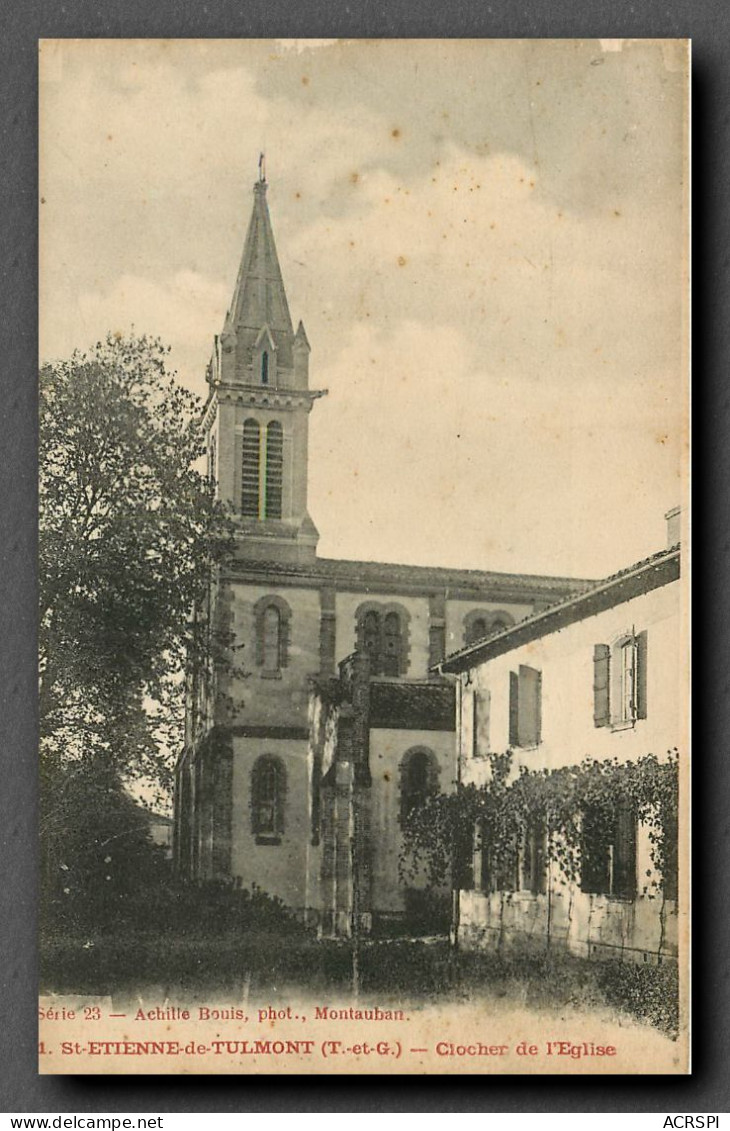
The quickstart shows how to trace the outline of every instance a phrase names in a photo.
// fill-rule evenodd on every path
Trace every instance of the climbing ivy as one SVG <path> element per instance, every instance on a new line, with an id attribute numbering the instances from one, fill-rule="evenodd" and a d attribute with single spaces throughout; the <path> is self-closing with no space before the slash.
<path id="1" fill-rule="evenodd" d="M 472 887 L 469 874 L 474 847 L 479 841 L 489 854 L 490 868 L 497 887 L 510 886 L 499 882 L 500 877 L 515 876 L 517 851 L 529 829 L 539 823 L 545 830 L 547 860 L 558 864 L 559 883 L 579 882 L 584 847 L 581 829 L 583 812 L 590 809 L 592 829 L 609 840 L 618 808 L 629 808 L 647 830 L 653 869 L 647 872 L 642 891 L 652 899 L 663 880 L 677 873 L 678 753 L 675 747 L 661 762 L 653 753 L 632 761 L 586 759 L 579 764 L 553 769 L 531 770 L 522 765 L 514 776 L 512 751 L 489 755 L 489 778 L 483 785 L 459 784 L 453 793 L 434 796 L 424 806 L 410 812 L 404 822 L 404 841 L 400 859 L 400 876 L 405 882 L 425 873 L 431 886 L 438 887 L 451 879 L 454 887 Z"/>

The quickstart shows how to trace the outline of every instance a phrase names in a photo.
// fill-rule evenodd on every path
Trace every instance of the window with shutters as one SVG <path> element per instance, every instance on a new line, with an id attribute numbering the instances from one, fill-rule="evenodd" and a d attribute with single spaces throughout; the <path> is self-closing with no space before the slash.
<path id="1" fill-rule="evenodd" d="M 281 423 L 273 420 L 267 427 L 266 438 L 266 468 L 265 511 L 264 518 L 282 518 L 283 462 L 283 431 Z"/>
<path id="2" fill-rule="evenodd" d="M 594 649 L 594 676 L 593 680 L 594 700 L 594 723 L 596 727 L 609 726 L 618 729 L 634 725 L 635 721 L 647 718 L 647 650 L 648 638 L 646 630 L 637 634 L 632 630 L 617 637 L 612 644 L 595 644 Z"/>
<path id="3" fill-rule="evenodd" d="M 260 598 L 254 609 L 256 656 L 256 662 L 261 671 L 262 676 L 272 678 L 280 677 L 282 669 L 287 666 L 291 613 L 289 606 L 282 598 L 272 595 Z"/>
<path id="4" fill-rule="evenodd" d="M 400 813 L 402 823 L 413 811 L 423 808 L 431 797 L 438 793 L 438 765 L 435 755 L 429 748 L 417 747 L 406 752 L 400 764 Z"/>
<path id="5" fill-rule="evenodd" d="M 260 477 L 259 472 L 260 450 L 260 427 L 256 420 L 249 418 L 244 422 L 242 445 L 241 511 L 244 517 L 259 518 Z"/>
<path id="6" fill-rule="evenodd" d="M 635 811 L 628 805 L 620 805 L 611 810 L 595 807 L 587 807 L 582 813 L 581 844 L 581 888 L 584 892 L 607 895 L 625 899 L 633 899 L 636 893 L 637 847 L 637 821 Z"/>
<path id="7" fill-rule="evenodd" d="M 274 755 L 266 754 L 259 757 L 253 765 L 251 784 L 251 811 L 252 831 L 258 844 L 279 844 L 284 831 L 284 813 L 286 786 L 286 772 L 282 761 Z"/>
<path id="8" fill-rule="evenodd" d="M 526 665 L 520 665 L 518 672 L 510 672 L 509 705 L 509 746 L 514 747 L 533 747 L 539 745 L 541 741 L 542 676 L 540 671 Z"/>

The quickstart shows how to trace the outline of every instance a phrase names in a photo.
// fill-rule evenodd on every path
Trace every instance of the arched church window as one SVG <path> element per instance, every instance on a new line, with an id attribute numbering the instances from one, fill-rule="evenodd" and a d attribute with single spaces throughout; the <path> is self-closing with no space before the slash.
<path id="1" fill-rule="evenodd" d="M 263 385 L 267 385 L 269 380 L 269 356 L 267 351 L 264 351 L 261 356 L 261 382 Z"/>
<path id="2" fill-rule="evenodd" d="M 251 784 L 251 811 L 252 831 L 258 843 L 278 844 L 284 831 L 284 811 L 286 787 L 286 772 L 282 761 L 274 755 L 266 754 L 259 757 L 253 765 Z"/>
<path id="3" fill-rule="evenodd" d="M 383 627 L 382 670 L 385 676 L 398 676 L 400 672 L 401 648 L 401 631 L 400 618 L 396 612 L 391 611 L 384 616 Z"/>
<path id="4" fill-rule="evenodd" d="M 381 663 L 381 619 L 378 612 L 370 610 L 365 615 L 362 621 L 361 643 L 363 649 L 370 659 L 370 674 L 379 674 Z"/>
<path id="5" fill-rule="evenodd" d="M 398 677 L 408 670 L 409 643 L 408 634 L 408 611 L 401 606 L 381 605 L 374 602 L 367 602 L 359 607 L 356 613 L 356 649 L 368 655 L 370 663 L 370 675 L 375 676 Z"/>
<path id="6" fill-rule="evenodd" d="M 265 609 L 263 620 L 263 666 L 266 671 L 279 671 L 281 666 L 280 658 L 281 646 L 281 614 L 275 606 L 271 605 Z"/>
<path id="7" fill-rule="evenodd" d="M 244 422 L 242 449 L 241 514 L 247 517 L 259 518 L 259 489 L 260 427 L 256 420 L 249 418 Z"/>
<path id="8" fill-rule="evenodd" d="M 510 613 L 504 610 L 496 610 L 492 611 L 481 609 L 473 609 L 465 617 L 463 622 L 464 628 L 463 640 L 465 645 L 471 645 L 499 631 L 506 629 L 514 624 L 514 619 Z"/>
<path id="9" fill-rule="evenodd" d="M 401 781 L 400 814 L 402 823 L 410 814 L 424 807 L 430 798 L 436 794 L 438 789 L 438 764 L 432 751 L 426 748 L 414 748 L 406 753 L 401 762 L 400 773 Z"/>
<path id="10" fill-rule="evenodd" d="M 267 518 L 281 518 L 282 514 L 283 464 L 283 431 L 281 423 L 277 421 L 273 421 L 268 425 L 266 439 L 266 481 L 265 502 Z"/>
<path id="11" fill-rule="evenodd" d="M 487 623 L 485 617 L 478 617 L 472 620 L 467 630 L 466 637 L 466 643 L 471 644 L 487 635 Z"/>
<path id="12" fill-rule="evenodd" d="M 289 640 L 291 611 L 286 601 L 277 596 L 271 595 L 259 599 L 254 608 L 256 656 L 256 662 L 264 677 L 280 677 L 281 671 L 288 663 Z"/>

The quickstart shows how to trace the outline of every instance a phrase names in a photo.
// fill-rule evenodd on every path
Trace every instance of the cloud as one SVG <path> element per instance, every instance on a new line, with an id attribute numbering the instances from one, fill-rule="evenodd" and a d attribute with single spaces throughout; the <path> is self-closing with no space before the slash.
<path id="1" fill-rule="evenodd" d="M 601 574 L 662 544 L 662 512 L 677 501 L 684 272 L 682 54 L 660 45 L 622 41 L 622 49 L 602 51 L 598 41 L 342 43 L 319 48 L 268 41 L 69 41 L 51 51 L 41 98 L 41 352 L 55 357 L 130 324 L 166 339 L 186 383 L 204 393 L 204 367 L 232 294 L 250 211 L 259 151 L 266 151 L 270 206 L 292 314 L 304 319 L 312 346 L 312 381 L 331 390 L 312 413 L 312 507 L 326 554 Z"/>

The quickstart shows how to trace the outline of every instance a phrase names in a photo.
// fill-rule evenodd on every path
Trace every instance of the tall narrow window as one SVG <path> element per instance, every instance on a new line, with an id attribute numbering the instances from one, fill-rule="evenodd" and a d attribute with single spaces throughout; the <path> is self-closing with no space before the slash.
<path id="1" fill-rule="evenodd" d="M 362 646 L 370 661 L 370 672 L 374 675 L 380 673 L 381 663 L 381 617 L 376 611 L 371 610 L 366 613 L 362 622 Z"/>
<path id="2" fill-rule="evenodd" d="M 241 512 L 246 517 L 259 518 L 259 484 L 260 430 L 258 422 L 249 418 L 244 422 L 242 450 Z"/>
<path id="3" fill-rule="evenodd" d="M 269 381 L 269 356 L 267 351 L 264 351 L 261 356 L 261 382 L 263 385 L 267 385 Z"/>
<path id="4" fill-rule="evenodd" d="M 594 722 L 596 727 L 609 725 L 619 729 L 634 725 L 636 721 L 647 718 L 647 659 L 648 635 L 645 630 L 636 634 L 633 629 L 613 640 L 612 646 L 597 643 L 594 647 Z"/>
<path id="5" fill-rule="evenodd" d="M 406 753 L 401 763 L 401 821 L 403 821 L 413 812 L 424 807 L 429 799 L 437 792 L 438 770 L 434 755 L 430 750 L 417 748 Z"/>
<path id="6" fill-rule="evenodd" d="M 254 608 L 255 632 L 255 657 L 263 677 L 279 676 L 283 668 L 287 667 L 288 661 L 291 610 L 285 601 L 277 595 L 266 595 L 257 602 Z"/>
<path id="7" fill-rule="evenodd" d="M 582 815 L 581 858 L 581 887 L 583 891 L 609 895 L 632 900 L 636 893 L 636 856 L 637 824 L 635 811 L 629 805 L 620 805 L 608 812 L 596 807 L 587 807 Z"/>
<path id="8" fill-rule="evenodd" d="M 271 672 L 279 671 L 281 666 L 281 615 L 277 606 L 269 605 L 264 612 L 263 623 L 263 666 L 266 671 Z"/>
<path id="9" fill-rule="evenodd" d="M 547 839 L 544 821 L 540 818 L 536 818 L 528 826 L 524 840 L 523 865 L 523 887 L 534 894 L 544 894 L 546 890 L 547 876 Z"/>
<path id="10" fill-rule="evenodd" d="M 209 478 L 214 479 L 216 478 L 216 440 L 214 435 L 211 435 L 209 440 L 208 459 L 208 474 Z"/>
<path id="11" fill-rule="evenodd" d="M 268 425 L 266 443 L 266 518 L 281 518 L 282 514 L 283 462 L 283 431 L 281 423 L 277 421 L 273 421 Z"/>
<path id="12" fill-rule="evenodd" d="M 283 763 L 273 755 L 263 755 L 257 759 L 253 767 L 251 785 L 251 810 L 252 830 L 258 843 L 278 844 L 284 831 L 284 808 L 286 777 Z"/>
<path id="13" fill-rule="evenodd" d="M 636 676 L 635 653 L 635 643 L 633 637 L 623 642 L 619 651 L 619 720 L 624 721 L 632 721 L 635 717 L 635 680 Z"/>
<path id="14" fill-rule="evenodd" d="M 383 674 L 387 676 L 398 676 L 400 672 L 401 636 L 400 618 L 396 612 L 390 612 L 385 615 L 383 626 L 383 655 L 382 666 Z"/>

